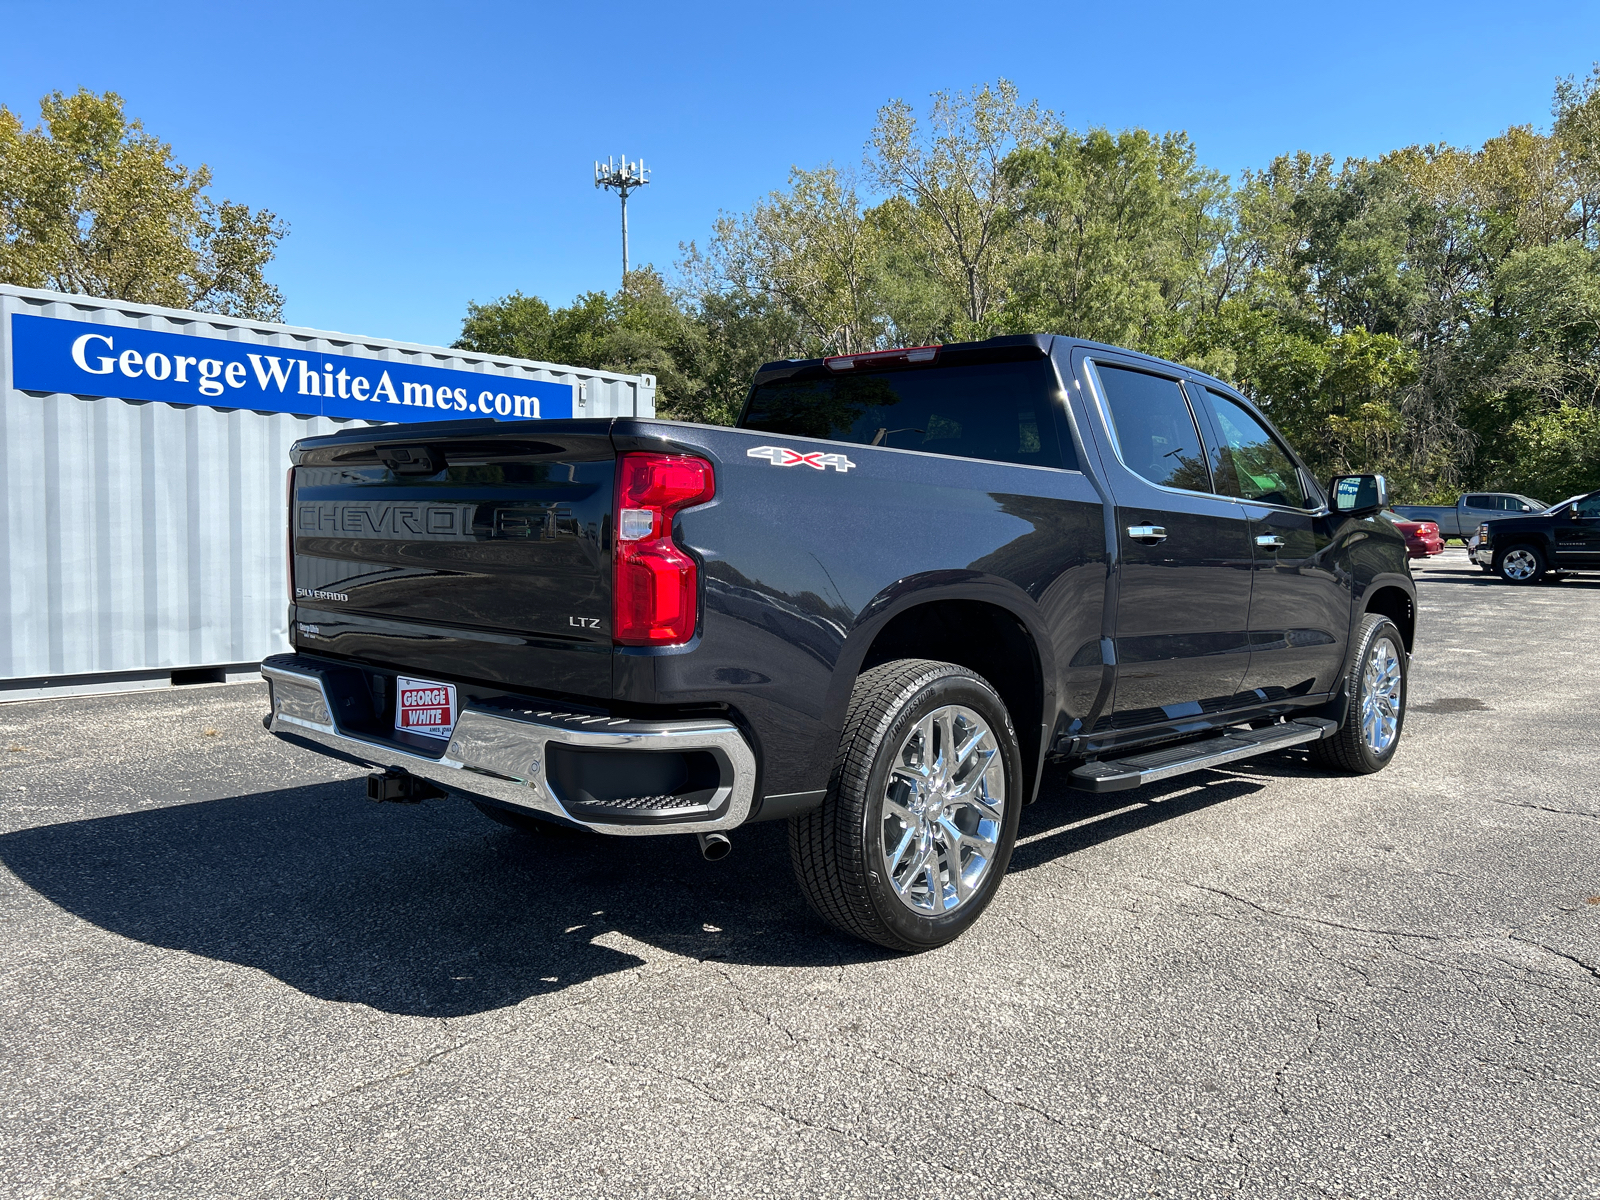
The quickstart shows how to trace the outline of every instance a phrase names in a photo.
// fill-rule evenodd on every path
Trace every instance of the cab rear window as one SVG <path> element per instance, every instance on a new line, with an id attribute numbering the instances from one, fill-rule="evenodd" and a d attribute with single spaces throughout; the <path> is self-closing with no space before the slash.
<path id="1" fill-rule="evenodd" d="M 1055 421 L 1056 381 L 1048 360 L 973 364 L 773 380 L 757 384 L 751 393 L 740 427 L 774 434 L 821 439 L 1036 466 L 1077 468 L 1070 446 L 1062 447 Z"/>

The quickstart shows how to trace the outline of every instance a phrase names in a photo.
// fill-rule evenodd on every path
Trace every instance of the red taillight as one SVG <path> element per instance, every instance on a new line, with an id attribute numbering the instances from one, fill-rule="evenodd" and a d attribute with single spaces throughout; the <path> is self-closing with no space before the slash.
<path id="1" fill-rule="evenodd" d="M 613 639 L 619 644 L 648 646 L 687 643 L 694 635 L 697 619 L 698 582 L 697 563 L 672 540 L 673 515 L 681 509 L 708 501 L 716 494 L 712 464 L 694 457 L 630 451 L 619 456 L 614 531 Z"/>
<path id="2" fill-rule="evenodd" d="M 293 604 L 295 597 L 293 528 L 294 524 L 294 466 L 287 470 L 286 484 L 286 574 L 289 602 Z"/>

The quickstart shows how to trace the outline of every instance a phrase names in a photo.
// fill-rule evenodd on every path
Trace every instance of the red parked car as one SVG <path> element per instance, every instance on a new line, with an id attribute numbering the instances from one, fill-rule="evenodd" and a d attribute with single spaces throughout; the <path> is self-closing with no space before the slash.
<path id="1" fill-rule="evenodd" d="M 1408 558 L 1420 558 L 1436 555 L 1442 552 L 1444 545 L 1437 523 L 1430 521 L 1415 521 L 1406 519 L 1391 509 L 1383 513 L 1405 538 Z"/>

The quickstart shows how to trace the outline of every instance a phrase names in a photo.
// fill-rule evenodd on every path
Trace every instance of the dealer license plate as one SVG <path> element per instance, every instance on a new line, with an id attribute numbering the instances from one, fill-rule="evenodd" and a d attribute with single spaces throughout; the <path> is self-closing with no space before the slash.
<path id="1" fill-rule="evenodd" d="M 447 740 L 451 736 L 457 713 L 457 697 L 454 685 L 401 677 L 397 681 L 396 730 L 404 732 L 423 735 Z"/>

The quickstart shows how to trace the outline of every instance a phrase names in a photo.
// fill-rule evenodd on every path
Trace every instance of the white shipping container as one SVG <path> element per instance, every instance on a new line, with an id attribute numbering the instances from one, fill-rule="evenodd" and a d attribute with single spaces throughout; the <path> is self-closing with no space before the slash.
<path id="1" fill-rule="evenodd" d="M 0 700 L 170 684 L 174 671 L 212 679 L 247 676 L 263 657 L 286 650 L 285 481 L 289 447 L 296 439 L 334 431 L 352 419 L 318 415 L 317 379 L 273 383 L 261 370 L 291 360 L 326 361 L 331 396 L 334 364 L 360 359 L 383 372 L 413 377 L 438 369 L 482 375 L 484 408 L 498 396 L 502 413 L 518 388 L 565 400 L 574 416 L 654 416 L 655 378 L 612 373 L 0 285 L 0 561 Z M 223 344 L 216 360 L 186 361 L 222 392 L 185 404 L 136 397 L 170 392 L 186 368 L 171 355 L 117 351 L 117 329 L 206 338 Z M 38 347 L 17 340 L 45 328 L 79 364 L 67 370 L 78 386 L 128 392 L 127 397 L 19 388 L 42 377 L 33 366 L 19 371 L 15 351 L 38 358 Z M 379 403 L 373 415 L 435 418 Z M 257 389 L 243 364 L 221 376 L 223 362 L 247 360 L 261 379 Z M 30 323 L 28 317 L 83 323 L 81 328 Z M 290 411 L 223 406 L 231 399 Z M 437 420 L 480 415 L 447 410 Z M 471 403 L 470 388 L 453 393 Z"/>

